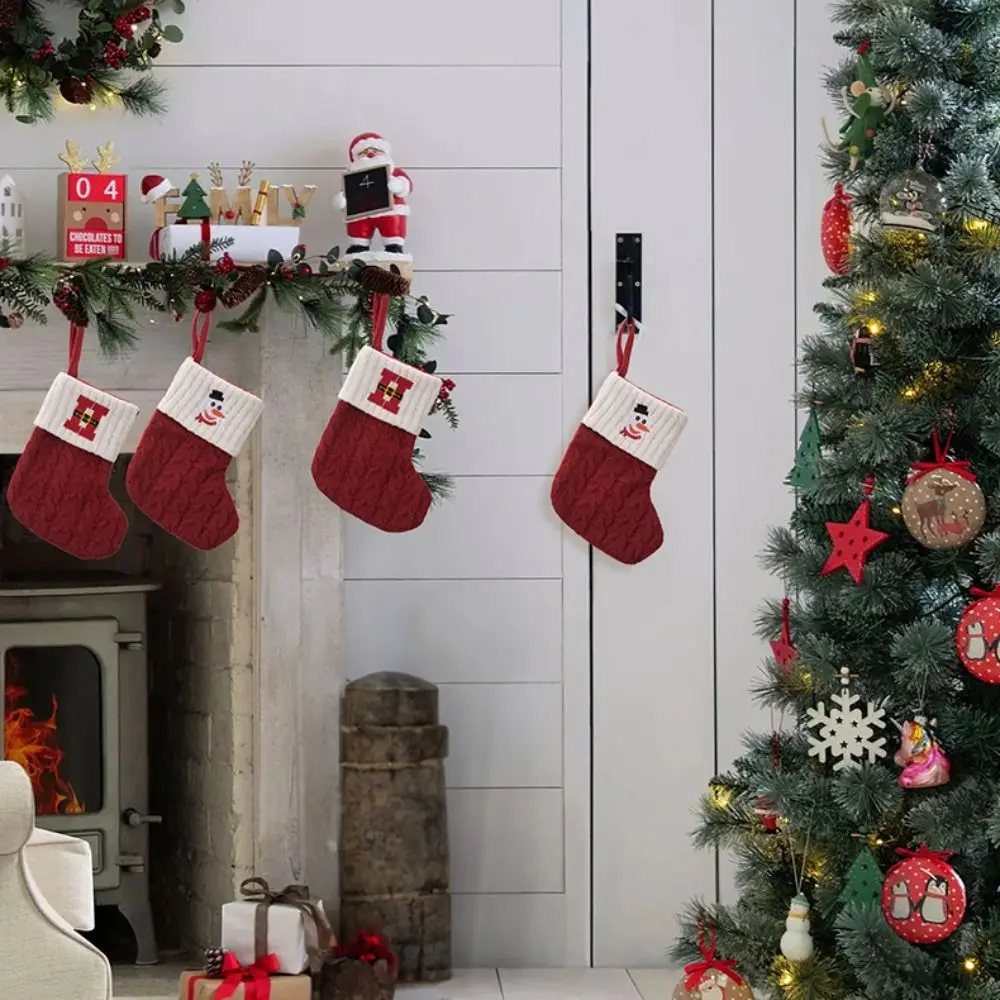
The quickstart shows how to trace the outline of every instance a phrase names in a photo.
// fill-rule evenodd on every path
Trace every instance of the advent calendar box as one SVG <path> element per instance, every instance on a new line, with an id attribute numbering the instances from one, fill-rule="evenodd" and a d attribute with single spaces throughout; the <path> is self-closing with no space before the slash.
<path id="1" fill-rule="evenodd" d="M 65 261 L 78 261 L 102 258 L 126 260 L 126 213 L 127 179 L 125 175 L 102 173 L 63 173 L 58 176 L 58 193 L 57 197 L 58 217 L 59 259 Z"/>

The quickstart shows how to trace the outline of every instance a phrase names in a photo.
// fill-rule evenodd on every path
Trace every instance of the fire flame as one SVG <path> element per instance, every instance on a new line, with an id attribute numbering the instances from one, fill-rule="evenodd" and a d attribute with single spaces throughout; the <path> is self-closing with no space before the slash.
<path id="1" fill-rule="evenodd" d="M 48 719 L 36 719 L 30 707 L 17 705 L 27 696 L 27 690 L 9 680 L 4 689 L 4 715 L 3 736 L 4 758 L 20 764 L 31 778 L 38 815 L 73 814 L 86 812 L 71 784 L 59 774 L 64 754 L 59 744 L 57 723 L 58 701 L 52 694 L 52 710 Z"/>

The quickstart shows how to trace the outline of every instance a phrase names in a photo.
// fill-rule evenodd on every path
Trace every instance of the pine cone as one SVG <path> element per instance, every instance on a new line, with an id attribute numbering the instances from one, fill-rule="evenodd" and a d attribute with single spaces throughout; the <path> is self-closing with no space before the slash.
<path id="1" fill-rule="evenodd" d="M 88 323 L 88 315 L 80 289 L 69 281 L 63 281 L 56 289 L 53 296 L 53 302 L 63 315 L 73 324 L 85 327 Z"/>
<path id="2" fill-rule="evenodd" d="M 374 293 L 383 293 L 392 296 L 402 296 L 408 294 L 410 287 L 410 282 L 399 273 L 388 270 L 375 266 L 366 266 L 361 275 L 361 283 L 363 287 Z"/>
<path id="3" fill-rule="evenodd" d="M 268 278 L 268 268 L 262 265 L 257 265 L 246 269 L 242 272 L 232 285 L 220 294 L 219 300 L 225 308 L 235 308 L 244 302 L 260 288 Z"/>
<path id="4" fill-rule="evenodd" d="M 14 27 L 17 23 L 21 16 L 23 7 L 23 0 L 0 0 L 0 29 L 9 29 Z"/>
<path id="5" fill-rule="evenodd" d="M 225 950 L 220 947 L 205 948 L 204 957 L 204 971 L 207 976 L 215 978 L 222 975 L 223 962 L 225 954 Z"/>
<path id="6" fill-rule="evenodd" d="M 60 93 L 68 103 L 80 105 L 89 104 L 93 96 L 93 81 L 89 78 L 66 77 L 59 84 Z"/>

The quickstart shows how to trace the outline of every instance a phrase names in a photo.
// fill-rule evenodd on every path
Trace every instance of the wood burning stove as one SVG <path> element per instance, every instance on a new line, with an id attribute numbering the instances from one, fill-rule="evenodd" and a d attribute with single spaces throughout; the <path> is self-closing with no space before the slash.
<path id="1" fill-rule="evenodd" d="M 161 819 L 148 813 L 146 599 L 156 584 L 134 582 L 70 585 L 0 584 L 0 690 L 3 696 L 3 757 L 19 761 L 33 780 L 38 826 L 80 837 L 91 845 L 97 904 L 116 904 L 131 924 L 138 943 L 137 964 L 155 964 L 157 957 L 148 893 L 149 825 Z"/>

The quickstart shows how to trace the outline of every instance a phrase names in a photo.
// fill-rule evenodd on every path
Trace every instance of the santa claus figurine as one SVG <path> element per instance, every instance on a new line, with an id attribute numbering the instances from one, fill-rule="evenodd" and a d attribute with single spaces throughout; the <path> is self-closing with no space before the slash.
<path id="1" fill-rule="evenodd" d="M 358 254 L 370 251 L 372 237 L 377 231 L 381 237 L 384 252 L 401 256 L 404 251 L 409 207 L 406 200 L 412 190 L 412 183 L 408 174 L 393 163 L 390 144 L 379 133 L 367 132 L 354 137 L 349 146 L 350 166 L 347 173 L 363 171 L 379 166 L 387 166 L 389 170 L 389 190 L 392 202 L 391 207 L 362 219 L 351 219 L 346 223 L 349 242 L 346 254 Z M 341 191 L 336 201 L 342 212 L 347 206 L 346 196 Z"/>

